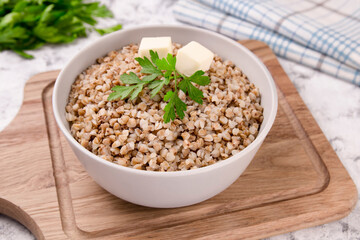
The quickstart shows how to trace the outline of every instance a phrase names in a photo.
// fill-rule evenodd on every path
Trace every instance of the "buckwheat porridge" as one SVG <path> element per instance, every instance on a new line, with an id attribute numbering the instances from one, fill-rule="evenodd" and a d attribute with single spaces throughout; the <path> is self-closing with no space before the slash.
<path id="1" fill-rule="evenodd" d="M 204 97 L 202 105 L 194 102 L 180 90 L 179 96 L 187 105 L 185 117 L 165 124 L 163 119 L 165 103 L 163 99 L 165 93 L 175 87 L 170 84 L 159 92 L 154 98 L 150 98 L 149 90 L 146 86 L 135 100 L 127 100 L 107 101 L 111 88 L 117 85 L 124 85 L 119 79 L 122 73 L 135 72 L 138 77 L 142 77 L 141 68 L 136 60 L 138 49 L 138 44 L 130 44 L 117 51 L 112 51 L 106 56 L 98 59 L 96 64 L 92 65 L 79 75 L 72 86 L 66 110 L 66 118 L 70 124 L 73 137 L 85 148 L 102 158 L 113 163 L 137 169 L 156 171 L 177 171 L 194 169 L 207 166 L 231 157 L 245 148 L 257 137 L 260 125 L 263 120 L 263 109 L 260 103 L 260 94 L 258 88 L 251 83 L 238 67 L 228 60 L 224 61 L 216 54 L 209 70 L 204 74 L 210 77 L 210 84 L 206 86 L 198 86 L 203 92 Z M 174 43 L 174 55 L 182 45 Z"/>

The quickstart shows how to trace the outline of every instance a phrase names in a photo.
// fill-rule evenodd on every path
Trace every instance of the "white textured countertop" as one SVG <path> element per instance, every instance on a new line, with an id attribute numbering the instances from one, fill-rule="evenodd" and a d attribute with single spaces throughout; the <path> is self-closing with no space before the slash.
<path id="1" fill-rule="evenodd" d="M 342 162 L 360 190 L 360 88 L 353 85 L 291 62 L 280 59 L 281 64 L 295 86 Z M 15 116 L 21 105 L 24 85 L 31 76 L 41 72 L 62 68 L 68 60 L 84 47 L 100 37 L 97 33 L 92 33 L 86 38 L 80 39 L 71 44 L 58 46 L 54 45 L 48 45 L 36 51 L 30 51 L 36 58 L 32 60 L 26 60 L 9 51 L 0 52 L 0 131 L 6 127 Z M 115 18 L 100 22 L 100 26 L 108 26 L 121 22 L 125 28 L 138 25 L 166 23 L 167 24 L 181 24 L 173 18 L 171 11 L 172 5 L 177 1 L 171 0 L 164 1 L 156 0 L 149 1 L 133 0 L 125 0 L 121 1 L 104 1 L 115 14 Z M 348 217 L 335 222 L 273 237 L 271 239 L 283 240 L 306 239 L 360 239 L 360 201 Z M 35 238 L 24 227 L 5 216 L 0 215 L 0 240 L 17 239 L 26 240 Z"/>

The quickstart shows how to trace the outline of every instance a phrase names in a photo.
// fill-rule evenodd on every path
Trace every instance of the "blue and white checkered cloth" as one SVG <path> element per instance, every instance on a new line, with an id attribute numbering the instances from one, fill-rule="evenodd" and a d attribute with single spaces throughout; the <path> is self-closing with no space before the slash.
<path id="1" fill-rule="evenodd" d="M 360 0 L 199 0 L 195 1 L 189 0 L 181 0 L 175 4 L 173 13 L 178 20 L 194 25 L 212 30 L 228 36 L 234 39 L 256 39 L 267 43 L 278 56 L 294 61 L 355 84 L 360 86 Z"/>

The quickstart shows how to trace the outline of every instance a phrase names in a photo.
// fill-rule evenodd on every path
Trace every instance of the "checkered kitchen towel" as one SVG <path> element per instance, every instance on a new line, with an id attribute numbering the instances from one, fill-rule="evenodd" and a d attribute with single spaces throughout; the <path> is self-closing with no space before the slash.
<path id="1" fill-rule="evenodd" d="M 194 25 L 212 30 L 228 36 L 234 39 L 242 39 L 249 38 L 266 42 L 278 56 L 297 62 L 353 83 L 360 86 L 360 0 L 199 0 L 195 1 L 189 0 L 181 0 L 175 4 L 174 15 L 179 20 Z"/>

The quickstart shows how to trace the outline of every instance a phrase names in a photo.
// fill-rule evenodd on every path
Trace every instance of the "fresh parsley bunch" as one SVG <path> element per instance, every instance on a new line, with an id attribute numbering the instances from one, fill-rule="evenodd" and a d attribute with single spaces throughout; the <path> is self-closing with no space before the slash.
<path id="1" fill-rule="evenodd" d="M 148 74 L 141 79 L 133 72 L 122 74 L 119 79 L 127 86 L 116 86 L 111 89 L 113 92 L 109 95 L 108 100 L 110 101 L 118 99 L 123 99 L 130 97 L 131 100 L 136 98 L 146 84 L 151 90 L 150 94 L 152 98 L 166 85 L 170 84 L 171 81 L 174 81 L 174 91 L 168 91 L 164 97 L 164 101 L 168 102 L 164 109 L 165 113 L 163 117 L 165 124 L 176 118 L 177 114 L 181 120 L 184 118 L 187 107 L 185 103 L 179 98 L 178 94 L 179 90 L 183 91 L 186 94 L 194 101 L 200 104 L 203 103 L 202 98 L 204 97 L 202 91 L 192 84 L 195 83 L 201 86 L 209 85 L 210 81 L 208 76 L 204 76 L 204 72 L 200 70 L 196 72 L 191 76 L 187 77 L 179 73 L 175 68 L 176 62 L 176 57 L 170 54 L 165 58 L 160 59 L 157 52 L 150 50 L 150 54 L 151 62 L 147 57 L 141 58 L 135 58 L 139 63 L 142 68 L 140 73 Z"/>
<path id="2" fill-rule="evenodd" d="M 108 10 L 106 6 L 102 5 L 98 2 L 93 2 L 85 3 L 81 0 L 0 0 L 0 51 L 5 50 L 11 50 L 26 58 L 34 58 L 23 50 L 37 49 L 46 43 L 69 43 L 79 37 L 86 36 L 86 32 L 89 26 L 93 26 L 97 23 L 96 18 L 113 17 L 112 13 Z M 121 29 L 122 25 L 117 25 L 112 27 L 103 29 L 96 29 L 101 35 Z"/>

